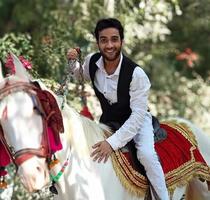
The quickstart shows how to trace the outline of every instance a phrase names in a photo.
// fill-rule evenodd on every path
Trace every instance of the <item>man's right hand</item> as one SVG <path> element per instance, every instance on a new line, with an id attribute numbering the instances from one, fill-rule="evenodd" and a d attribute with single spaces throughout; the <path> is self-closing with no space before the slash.
<path id="1" fill-rule="evenodd" d="M 76 48 L 72 48 L 68 50 L 67 55 L 67 59 L 70 60 L 76 60 L 78 57 L 80 49 L 78 47 Z"/>

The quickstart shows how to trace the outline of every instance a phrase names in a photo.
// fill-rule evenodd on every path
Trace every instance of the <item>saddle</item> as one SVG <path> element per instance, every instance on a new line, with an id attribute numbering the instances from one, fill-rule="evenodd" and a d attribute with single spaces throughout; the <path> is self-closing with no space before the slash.
<path id="1" fill-rule="evenodd" d="M 160 142 L 167 138 L 167 131 L 166 133 L 165 129 L 161 128 L 159 121 L 155 116 L 152 116 L 152 122 L 154 133 L 154 139 L 155 143 L 158 142 Z"/>
<path id="2" fill-rule="evenodd" d="M 155 142 L 159 142 L 165 139 L 166 139 L 167 135 L 167 132 L 162 128 L 161 128 L 158 118 L 157 118 L 154 116 L 152 116 L 152 121 L 154 136 L 154 140 Z M 105 124 L 108 125 L 114 132 L 120 128 L 121 126 L 121 124 L 117 122 L 113 121 L 115 122 L 110 122 Z"/>

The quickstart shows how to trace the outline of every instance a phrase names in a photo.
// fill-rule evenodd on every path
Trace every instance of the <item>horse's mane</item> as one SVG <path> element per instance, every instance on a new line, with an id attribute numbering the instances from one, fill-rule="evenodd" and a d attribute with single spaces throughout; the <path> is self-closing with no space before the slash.
<path id="1" fill-rule="evenodd" d="M 102 124 L 99 124 L 81 115 L 68 105 L 66 103 L 62 112 L 64 117 L 64 125 L 65 132 L 68 132 L 67 136 L 71 146 L 73 146 L 75 150 L 78 154 L 82 156 L 86 155 L 90 156 L 90 152 L 92 151 L 92 145 L 99 141 L 103 140 L 105 139 L 104 132 L 110 132 L 110 129 L 106 126 Z M 66 118 L 68 122 L 65 122 Z"/>
<path id="2" fill-rule="evenodd" d="M 109 127 L 103 124 L 99 123 L 99 124 L 94 121 L 91 120 L 83 116 L 80 116 L 80 120 L 81 119 L 84 130 L 85 130 L 86 138 L 89 144 L 97 142 L 99 139 L 99 138 L 103 137 L 102 139 L 106 138 L 105 137 L 105 132 L 107 132 L 111 133 L 111 131 Z"/>

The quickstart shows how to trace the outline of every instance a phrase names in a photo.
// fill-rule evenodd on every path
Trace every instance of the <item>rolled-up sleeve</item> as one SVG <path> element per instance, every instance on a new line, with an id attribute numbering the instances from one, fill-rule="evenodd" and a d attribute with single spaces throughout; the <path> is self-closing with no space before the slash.
<path id="1" fill-rule="evenodd" d="M 116 150 L 126 145 L 140 130 L 142 126 L 144 121 L 145 115 L 148 109 L 148 98 L 149 92 L 151 85 L 149 80 L 147 76 L 143 70 L 139 67 L 136 67 L 133 73 L 132 80 L 130 84 L 130 92 L 129 90 L 130 98 L 130 103 L 131 113 L 130 117 L 126 120 L 119 130 L 116 131 L 113 135 L 108 138 L 107 137 L 107 142 L 111 145 L 114 150 Z"/>

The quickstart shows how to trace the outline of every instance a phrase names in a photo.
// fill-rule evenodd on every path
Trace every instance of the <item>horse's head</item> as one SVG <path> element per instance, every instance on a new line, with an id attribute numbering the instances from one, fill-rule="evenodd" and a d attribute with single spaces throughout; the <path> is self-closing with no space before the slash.
<path id="1" fill-rule="evenodd" d="M 2 75 L 1 65 L 0 68 L 0 139 L 7 152 L 10 156 L 11 161 L 17 166 L 19 175 L 22 182 L 28 191 L 33 192 L 31 191 L 39 190 L 49 183 L 49 175 L 46 160 L 48 156 L 49 152 L 46 142 L 47 141 L 46 128 L 42 113 L 39 108 L 37 110 L 38 101 L 35 88 L 30 82 L 26 71 L 19 59 L 16 56 L 12 55 L 16 71 L 14 75 L 4 78 Z"/>

